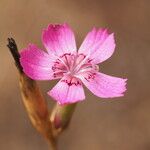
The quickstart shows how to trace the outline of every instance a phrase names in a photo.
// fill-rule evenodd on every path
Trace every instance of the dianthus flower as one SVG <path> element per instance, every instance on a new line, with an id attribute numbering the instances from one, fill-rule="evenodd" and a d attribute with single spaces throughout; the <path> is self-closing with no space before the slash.
<path id="1" fill-rule="evenodd" d="M 35 80 L 48 80 L 61 79 L 48 93 L 52 98 L 62 105 L 65 104 L 74 103 L 85 99 L 83 84 L 94 94 L 99 97 L 104 98 L 109 98 L 118 97 L 122 96 L 126 89 L 126 79 L 111 76 L 98 72 L 99 70 L 98 64 L 108 59 L 114 53 L 115 45 L 114 34 L 109 34 L 107 29 L 98 29 L 94 28 L 88 33 L 80 47 L 77 52 L 77 50 L 74 33 L 71 29 L 67 24 L 61 25 L 49 25 L 47 28 L 43 30 L 42 37 L 42 41 L 47 51 L 47 52 L 40 49 L 36 46 L 30 43 L 29 46 L 21 51 L 20 56 L 21 56 L 20 61 L 24 71 L 26 75 Z"/>

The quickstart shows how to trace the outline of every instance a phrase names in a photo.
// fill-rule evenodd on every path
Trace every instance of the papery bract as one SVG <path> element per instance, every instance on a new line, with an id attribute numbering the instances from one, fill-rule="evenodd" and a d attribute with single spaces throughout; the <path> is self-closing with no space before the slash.
<path id="1" fill-rule="evenodd" d="M 26 48 L 22 50 L 20 54 L 21 56 L 20 61 L 24 71 L 26 75 L 35 80 L 47 80 L 60 79 L 60 81 L 47 93 L 52 97 L 61 105 L 66 104 L 73 103 L 84 100 L 85 96 L 83 88 L 83 84 L 95 95 L 103 98 L 107 98 L 118 97 L 123 96 L 126 89 L 125 85 L 127 79 L 117 78 L 119 77 L 114 77 L 98 72 L 98 64 L 108 59 L 114 53 L 115 45 L 114 34 L 109 34 L 107 29 L 99 29 L 93 28 L 93 30 L 88 33 L 80 47 L 78 51 L 77 51 L 74 34 L 68 24 L 64 24 L 62 25 L 49 25 L 48 28 L 43 30 L 42 39 L 44 45 L 47 51 L 46 53 L 35 46 L 36 45 L 31 44 Z"/>

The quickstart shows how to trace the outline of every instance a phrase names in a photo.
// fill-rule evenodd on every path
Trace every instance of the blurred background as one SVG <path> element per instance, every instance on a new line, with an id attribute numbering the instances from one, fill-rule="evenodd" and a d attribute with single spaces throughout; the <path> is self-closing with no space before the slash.
<path id="1" fill-rule="evenodd" d="M 115 33 L 117 45 L 115 53 L 111 58 L 100 65 L 100 70 L 105 73 L 111 75 L 128 78 L 128 89 L 125 97 L 107 100 L 98 98 L 93 95 L 86 89 L 87 99 L 83 102 L 79 103 L 73 117 L 72 121 L 68 130 L 62 134 L 59 140 L 59 149 L 62 150 L 123 150 L 150 150 L 150 68 L 149 70 L 150 62 L 150 0 L 10 0 L 0 0 L 0 150 L 47 150 L 48 148 L 44 139 L 36 131 L 32 126 L 25 111 L 21 98 L 18 83 L 18 75 L 12 58 L 6 46 L 7 42 L 7 37 L 14 37 L 20 50 L 25 47 L 30 43 L 34 43 L 43 49 L 41 38 L 41 31 L 50 23 L 62 23 L 67 22 L 75 31 L 78 47 L 87 33 L 93 26 L 100 27 L 106 27 Z M 38 82 L 51 108 L 54 104 L 53 100 L 45 94 L 57 82 Z"/>

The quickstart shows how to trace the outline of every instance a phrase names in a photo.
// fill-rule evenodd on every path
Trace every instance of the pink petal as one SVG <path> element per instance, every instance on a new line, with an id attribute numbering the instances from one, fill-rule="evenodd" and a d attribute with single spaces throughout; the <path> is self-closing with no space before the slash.
<path id="1" fill-rule="evenodd" d="M 45 29 L 43 30 L 42 39 L 44 45 L 50 54 L 52 53 L 57 55 L 58 56 L 64 55 L 62 54 L 66 53 L 76 53 L 77 50 L 76 47 L 75 39 L 74 34 L 70 27 L 68 27 L 70 26 L 66 24 L 60 25 L 52 25 L 50 24 L 47 29 Z"/>
<path id="2" fill-rule="evenodd" d="M 25 73 L 26 74 L 31 78 L 37 80 L 49 80 L 54 79 L 53 75 L 52 66 L 53 65 L 52 58 L 45 52 L 41 50 L 34 45 L 32 44 L 30 44 L 27 48 L 22 50 L 20 54 L 21 58 L 20 59 L 21 64 Z"/>
<path id="3" fill-rule="evenodd" d="M 106 98 L 110 98 L 123 96 L 124 94 L 122 93 L 126 91 L 126 83 L 127 79 L 124 79 L 116 77 L 110 76 L 102 73 L 96 72 L 98 73 L 90 73 L 86 75 L 83 76 L 81 80 L 82 80 L 82 81 L 89 90 L 94 94 L 99 97 Z"/>
<path id="4" fill-rule="evenodd" d="M 79 53 L 82 53 L 89 56 L 93 61 L 92 62 L 96 64 L 100 63 L 108 59 L 113 53 L 115 49 L 115 44 L 114 35 L 113 33 L 111 34 L 108 33 L 107 29 L 102 29 L 96 30 L 95 28 L 90 32 L 88 33 L 81 46 L 79 49 Z"/>
<path id="5" fill-rule="evenodd" d="M 49 95 L 55 99 L 58 103 L 62 105 L 66 104 L 73 103 L 84 100 L 85 98 L 84 89 L 83 91 L 82 83 L 77 79 L 73 77 L 65 77 L 61 79 L 52 90 L 48 92 Z"/>

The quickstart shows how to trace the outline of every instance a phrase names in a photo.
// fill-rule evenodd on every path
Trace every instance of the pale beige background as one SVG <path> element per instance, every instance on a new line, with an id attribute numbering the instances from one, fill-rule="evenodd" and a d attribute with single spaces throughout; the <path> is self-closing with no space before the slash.
<path id="1" fill-rule="evenodd" d="M 70 24 L 76 33 L 77 40 L 79 45 L 86 34 L 93 26 L 100 27 L 108 27 L 110 30 L 115 32 L 117 44 L 116 52 L 114 54 L 112 58 L 100 65 L 100 70 L 105 73 L 112 75 L 128 78 L 128 90 L 125 97 L 121 98 L 106 100 L 97 98 L 86 90 L 87 98 L 85 102 L 79 104 L 72 120 L 69 130 L 60 137 L 59 148 L 61 150 L 144 150 L 150 150 L 150 81 L 149 83 L 150 73 L 150 1 L 148 0 L 0 0 L 0 150 L 47 150 L 47 146 L 44 140 L 32 127 L 24 110 L 19 91 L 17 71 L 13 63 L 13 60 L 6 46 L 6 39 L 11 36 L 15 38 L 20 49 L 27 46 L 28 43 L 34 43 L 43 48 L 40 38 L 41 38 L 41 29 L 51 23 L 61 23 L 66 22 Z M 54 82 L 39 82 L 51 108 L 54 103 L 45 93 L 54 85 Z"/>

